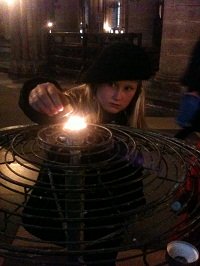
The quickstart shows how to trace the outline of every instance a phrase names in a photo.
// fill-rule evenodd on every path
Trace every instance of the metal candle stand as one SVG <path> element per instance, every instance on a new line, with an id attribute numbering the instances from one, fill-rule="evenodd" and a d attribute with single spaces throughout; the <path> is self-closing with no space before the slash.
<path id="1" fill-rule="evenodd" d="M 46 126 L 27 126 L 1 129 L 0 134 L 0 157 L 1 161 L 0 174 L 0 181 L 1 185 L 0 200 L 1 229 L 0 234 L 0 255 L 4 257 L 14 257 L 26 260 L 36 260 L 42 257 L 57 257 L 63 259 L 61 264 L 57 260 L 57 265 L 84 265 L 79 260 L 90 254 L 101 254 L 111 252 L 123 252 L 140 249 L 145 262 L 145 255 L 161 249 L 166 249 L 166 244 L 175 239 L 190 241 L 190 236 L 200 229 L 200 210 L 199 201 L 194 199 L 196 181 L 200 176 L 200 162 L 199 151 L 183 142 L 157 133 L 115 125 L 108 125 L 104 126 L 89 124 L 86 133 L 79 136 L 69 136 L 67 132 L 63 132 L 62 124 Z M 15 231 L 20 227 L 24 227 L 30 231 L 38 229 L 45 232 L 43 221 L 48 222 L 49 231 L 56 230 L 52 224 L 57 223 L 61 226 L 61 231 L 64 235 L 63 239 L 48 239 L 19 236 Z M 37 218 L 42 224 L 24 224 L 23 211 L 30 199 L 40 202 L 42 198 L 57 206 L 53 210 L 39 206 L 32 207 L 31 212 L 27 217 L 32 221 Z M 85 238 L 85 232 L 90 229 L 103 232 L 105 228 L 109 229 L 107 233 L 92 240 Z M 105 248 L 96 248 L 100 244 L 117 239 L 120 234 L 124 239 L 116 246 Z M 191 189 L 184 203 L 180 205 L 173 204 L 186 192 L 186 185 L 190 178 Z M 145 200 L 145 204 L 137 204 L 141 199 L 138 195 L 137 186 L 140 182 Z M 133 253 L 117 260 L 126 261 L 138 256 Z M 41 170 L 46 174 L 47 180 L 37 179 Z M 42 194 L 33 194 L 34 189 L 38 189 Z M 45 265 L 52 265 L 48 260 Z M 192 243 L 198 247 L 200 243 Z M 35 214 L 38 209 L 40 214 Z M 93 195 L 97 192 L 97 198 Z M 127 196 L 128 202 L 124 201 Z M 87 195 L 92 195 L 89 199 Z M 47 214 L 43 218 L 43 213 Z"/>

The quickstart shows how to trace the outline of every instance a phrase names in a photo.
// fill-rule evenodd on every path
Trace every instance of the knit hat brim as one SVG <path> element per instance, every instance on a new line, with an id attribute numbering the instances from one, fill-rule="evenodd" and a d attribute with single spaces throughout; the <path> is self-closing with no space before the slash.
<path id="1" fill-rule="evenodd" d="M 128 80 L 144 80 L 149 79 L 152 75 L 152 70 L 149 58 L 147 54 L 142 47 L 137 46 L 130 43 L 119 42 L 121 43 L 114 43 L 104 48 L 103 50 L 94 62 L 88 69 L 81 77 L 81 82 L 88 83 L 102 83 L 111 81 Z"/>

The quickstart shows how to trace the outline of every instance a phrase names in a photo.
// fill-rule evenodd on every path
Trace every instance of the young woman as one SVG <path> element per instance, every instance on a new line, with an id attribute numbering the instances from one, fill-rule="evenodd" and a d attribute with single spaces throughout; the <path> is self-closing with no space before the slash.
<path id="1" fill-rule="evenodd" d="M 84 84 L 63 92 L 58 83 L 47 79 L 36 79 L 26 82 L 21 92 L 19 104 L 28 117 L 37 123 L 52 123 L 62 121 L 66 114 L 71 112 L 82 114 L 87 117 L 87 121 L 100 124 L 107 123 L 113 123 L 141 128 L 145 126 L 144 111 L 144 91 L 142 85 L 142 80 L 150 78 L 151 74 L 151 69 L 148 57 L 142 48 L 129 43 L 115 43 L 106 47 L 94 63 L 80 79 Z M 108 174 L 112 170 L 109 165 L 105 167 L 105 173 L 101 176 L 93 170 L 90 174 L 90 178 L 85 177 L 85 186 L 90 186 L 94 189 L 85 194 L 85 208 L 87 211 L 84 217 L 89 220 L 85 222 L 84 240 L 94 244 L 85 249 L 102 250 L 97 253 L 85 254 L 84 259 L 85 263 L 89 265 L 95 265 L 114 266 L 118 248 L 122 240 L 122 233 L 115 235 L 115 231 L 123 231 L 119 224 L 123 222 L 123 218 L 119 216 L 121 209 L 116 209 L 116 204 L 123 205 L 126 210 L 134 209 L 145 204 L 142 182 L 140 178 L 142 171 L 142 167 L 139 168 L 133 165 L 126 166 L 128 161 L 124 160 L 119 171 L 113 176 L 108 176 Z M 53 241 L 65 241 L 65 235 L 60 223 L 47 218 L 50 212 L 54 214 L 54 219 L 57 218 L 56 205 L 53 199 L 53 195 L 49 189 L 47 173 L 42 169 L 38 178 L 39 181 L 43 180 L 47 187 L 47 192 L 45 192 L 44 187 L 33 189 L 33 197 L 30 198 L 24 211 L 24 224 L 29 225 L 30 224 L 35 225 L 35 230 L 30 226 L 26 227 L 31 233 L 43 239 Z M 103 201 L 107 198 L 117 197 L 120 193 L 124 195 L 114 204 L 112 200 Z M 55 183 L 60 179 L 54 169 L 50 169 Z M 109 180 L 115 184 L 113 189 L 108 189 L 105 182 Z M 121 175 L 127 175 L 127 182 L 121 186 Z M 92 159 L 93 163 L 98 163 L 98 155 Z M 96 217 L 106 217 L 103 219 L 93 219 L 94 212 Z M 115 238 L 109 238 L 114 234 Z M 41 210 L 36 209 L 39 205 Z M 115 249 L 108 252 L 110 248 Z M 63 198 L 64 195 L 57 196 Z M 106 206 L 110 206 L 109 211 Z M 101 260 L 106 261 L 101 264 Z M 111 219 L 112 215 L 116 218 Z M 38 228 L 42 225 L 42 229 Z M 133 198 L 137 199 L 135 202 Z M 43 219 L 36 217 L 43 217 Z"/>
<path id="2" fill-rule="evenodd" d="M 26 115 L 32 120 L 37 123 L 46 123 L 59 121 L 63 115 L 70 111 L 78 112 L 87 116 L 89 122 L 100 123 L 116 123 L 122 125 L 127 125 L 141 128 L 145 126 L 144 109 L 145 94 L 142 85 L 142 80 L 149 79 L 152 73 L 150 63 L 148 57 L 143 48 L 134 45 L 129 43 L 115 43 L 105 48 L 98 58 L 85 74 L 81 78 L 82 85 L 63 92 L 57 82 L 47 79 L 37 78 L 30 81 L 26 82 L 21 92 L 19 104 Z"/>

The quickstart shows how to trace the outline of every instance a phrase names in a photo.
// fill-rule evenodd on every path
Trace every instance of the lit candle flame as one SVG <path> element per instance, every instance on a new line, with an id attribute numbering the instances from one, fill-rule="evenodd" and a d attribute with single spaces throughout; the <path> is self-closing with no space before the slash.
<path id="1" fill-rule="evenodd" d="M 48 23 L 47 21 L 47 27 L 49 27 L 49 28 L 53 27 L 53 22 L 49 21 Z"/>
<path id="2" fill-rule="evenodd" d="M 79 116 L 73 115 L 74 116 L 70 116 L 68 120 L 64 125 L 64 130 L 68 130 L 77 131 L 81 130 L 87 127 L 87 126 L 86 122 L 84 118 Z"/>
<path id="3" fill-rule="evenodd" d="M 8 5 L 12 5 L 14 2 L 14 0 L 8 0 L 6 1 Z"/>

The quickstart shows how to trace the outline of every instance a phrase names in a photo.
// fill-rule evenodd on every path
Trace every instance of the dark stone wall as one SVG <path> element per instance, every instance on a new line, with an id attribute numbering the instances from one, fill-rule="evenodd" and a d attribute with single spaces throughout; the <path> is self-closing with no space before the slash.
<path id="1" fill-rule="evenodd" d="M 163 27 L 161 45 L 159 68 L 152 82 L 151 91 L 148 92 L 149 102 L 154 104 L 161 111 L 163 106 L 168 107 L 168 115 L 172 109 L 175 108 L 174 114 L 176 114 L 176 110 L 179 106 L 179 100 L 185 88 L 182 87 L 180 83 L 180 79 L 189 61 L 192 50 L 200 35 L 199 25 L 200 21 L 200 0 L 168 0 L 164 2 L 164 8 Z M 163 113 L 164 116 L 165 111 Z"/>

